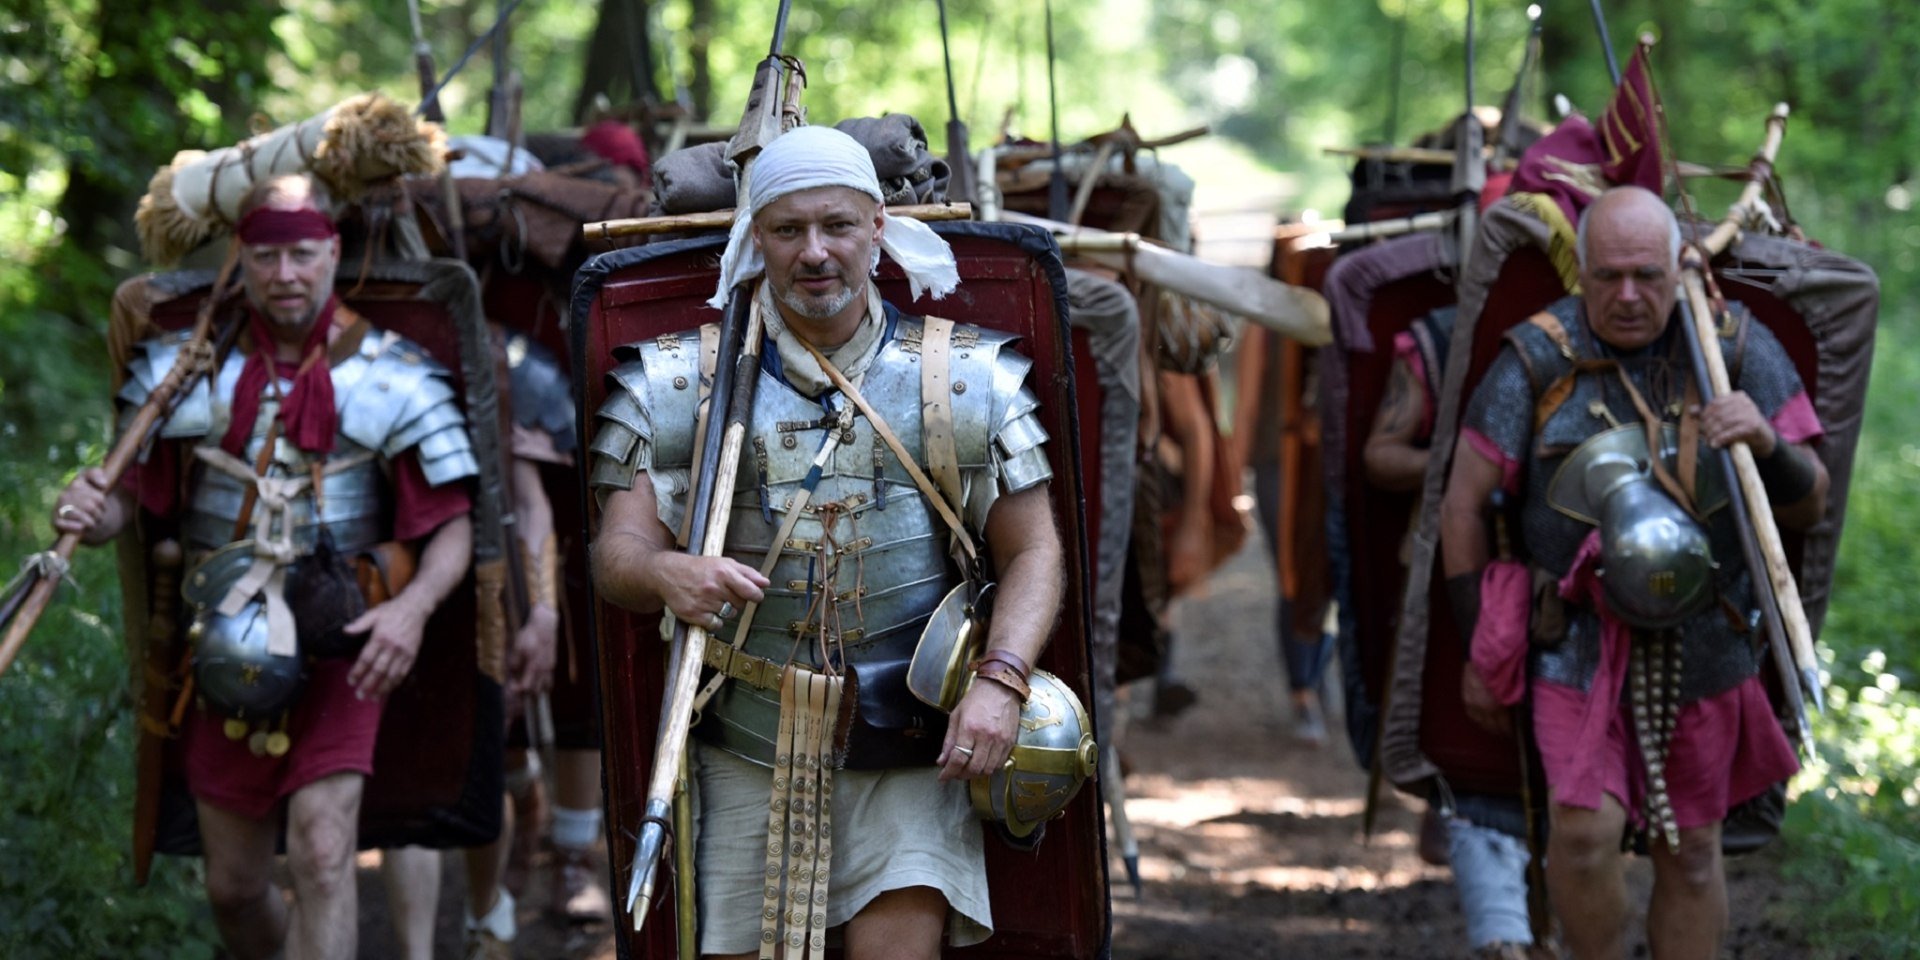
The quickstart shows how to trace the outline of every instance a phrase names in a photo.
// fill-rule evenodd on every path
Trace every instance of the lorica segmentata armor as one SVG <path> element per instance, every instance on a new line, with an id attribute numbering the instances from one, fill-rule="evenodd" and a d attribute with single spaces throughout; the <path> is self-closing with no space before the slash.
<path id="1" fill-rule="evenodd" d="M 369 331 L 356 352 L 330 368 L 340 429 L 335 449 L 320 465 L 325 473 L 319 514 L 310 489 L 288 499 L 292 543 L 303 553 L 312 549 L 323 524 L 343 552 L 366 548 L 389 538 L 392 527 L 390 486 L 382 463 L 413 449 L 427 482 L 435 486 L 478 474 L 478 465 L 446 371 L 418 346 L 394 334 Z M 230 542 L 250 481 L 219 470 L 199 469 L 182 518 L 182 535 L 189 550 L 213 550 Z M 210 446 L 226 433 L 232 412 L 232 398 L 246 358 L 235 350 L 212 378 L 198 380 L 160 430 L 162 439 L 198 440 Z M 119 395 L 124 424 L 171 367 L 189 335 L 183 331 L 141 343 L 129 366 L 129 376 Z M 316 457 L 280 437 L 268 460 L 267 477 L 311 477 Z M 238 459 L 255 464 L 280 404 L 272 393 L 262 398 L 252 436 Z M 280 395 L 291 389 L 290 381 L 280 381 Z"/>
<path id="2" fill-rule="evenodd" d="M 830 430 L 839 430 L 838 441 L 795 528 L 781 544 L 768 589 L 741 649 L 752 656 L 822 668 L 829 657 L 851 663 L 909 658 L 928 618 L 959 577 L 943 525 L 911 478 L 865 417 L 850 412 L 850 427 L 838 427 L 847 400 L 836 390 L 809 399 L 778 374 L 778 355 L 769 348 L 760 370 L 756 399 L 733 495 L 726 556 L 759 568 Z M 598 490 L 630 488 L 637 470 L 648 471 L 667 528 L 682 530 L 703 370 L 701 337 L 690 331 L 620 347 L 591 445 L 591 484 Z M 995 498 L 1040 484 L 1052 476 L 1043 445 L 1048 436 L 1035 415 L 1039 400 L 1022 384 L 1032 362 L 1009 347 L 1009 335 L 957 325 L 950 355 L 950 402 L 962 488 L 962 517 L 977 539 Z M 920 465 L 926 464 L 922 434 L 920 348 L 922 322 L 887 308 L 881 351 L 856 386 Z M 728 682 L 709 703 L 696 734 L 744 758 L 770 765 L 779 714 L 778 690 Z M 821 630 L 823 597 L 834 601 Z"/>

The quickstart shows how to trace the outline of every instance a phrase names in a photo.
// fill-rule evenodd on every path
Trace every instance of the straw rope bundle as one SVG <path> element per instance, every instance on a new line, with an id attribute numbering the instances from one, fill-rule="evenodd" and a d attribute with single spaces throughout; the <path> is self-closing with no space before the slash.
<path id="1" fill-rule="evenodd" d="M 241 199 L 255 181 L 275 174 L 308 171 L 324 182 L 338 202 L 352 202 L 364 193 L 368 184 L 403 174 L 436 174 L 444 164 L 445 136 L 437 125 L 416 120 L 406 107 L 378 93 L 357 95 L 309 119 L 264 133 L 236 145 L 209 152 L 184 150 L 154 175 L 135 215 L 136 225 L 146 259 L 158 265 L 170 265 L 201 244 L 231 228 Z"/>

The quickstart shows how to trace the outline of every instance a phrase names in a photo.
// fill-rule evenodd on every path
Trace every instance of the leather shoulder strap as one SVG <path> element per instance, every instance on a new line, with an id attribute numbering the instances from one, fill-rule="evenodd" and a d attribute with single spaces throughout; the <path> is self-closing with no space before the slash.
<path id="1" fill-rule="evenodd" d="M 1579 357 L 1574 348 L 1572 338 L 1561 320 L 1549 311 L 1540 311 L 1528 317 L 1527 324 L 1545 335 L 1557 350 L 1560 360 L 1564 361 L 1564 368 L 1550 371 L 1541 369 L 1540 358 L 1551 354 L 1535 354 L 1519 337 L 1519 328 L 1508 332 L 1507 337 L 1514 346 L 1526 367 L 1530 383 L 1536 398 L 1533 421 L 1534 430 L 1538 432 L 1571 395 L 1579 369 Z"/>
<path id="2" fill-rule="evenodd" d="M 949 504 L 913 458 L 883 417 L 873 409 L 856 387 L 815 347 L 796 335 L 794 339 L 812 355 L 823 371 L 840 391 L 867 418 L 872 429 L 880 436 L 925 496 L 935 511 L 948 526 L 970 564 L 979 565 L 979 554 L 955 507 Z"/>
<path id="3" fill-rule="evenodd" d="M 948 504 L 957 510 L 962 502 L 961 481 L 955 436 L 954 413 L 950 402 L 951 356 L 953 321 L 931 316 L 923 317 L 924 327 L 921 352 L 922 441 L 928 469 Z"/>
<path id="4" fill-rule="evenodd" d="M 1575 359 L 1571 339 L 1563 323 L 1551 311 L 1540 311 L 1529 317 L 1527 322 L 1544 332 L 1560 350 L 1563 356 L 1570 360 Z"/>

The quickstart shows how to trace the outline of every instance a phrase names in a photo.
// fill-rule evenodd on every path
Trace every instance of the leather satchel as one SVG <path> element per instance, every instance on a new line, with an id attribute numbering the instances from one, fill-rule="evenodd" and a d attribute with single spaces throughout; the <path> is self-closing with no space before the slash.
<path id="1" fill-rule="evenodd" d="M 330 531 L 322 525 L 314 551 L 294 562 L 288 570 L 285 595 L 294 620 L 296 636 L 301 650 L 308 655 L 322 660 L 356 656 L 366 640 L 365 634 L 348 634 L 344 628 L 368 609 L 355 570 L 347 555 L 338 550 Z"/>
<path id="2" fill-rule="evenodd" d="M 911 658 L 904 658 L 848 664 L 846 670 L 855 705 L 847 732 L 846 769 L 869 770 L 932 765 L 936 761 L 946 733 L 947 714 L 910 694 L 906 681 Z"/>

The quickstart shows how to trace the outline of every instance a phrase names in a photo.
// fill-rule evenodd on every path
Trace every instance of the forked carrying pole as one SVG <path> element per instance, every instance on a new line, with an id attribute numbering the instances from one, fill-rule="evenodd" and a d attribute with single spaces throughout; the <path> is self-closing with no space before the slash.
<path id="1" fill-rule="evenodd" d="M 151 392 L 101 464 L 109 491 L 117 488 L 125 473 L 201 376 L 205 376 L 240 328 L 237 320 L 221 332 L 217 345 L 212 336 L 213 315 L 230 292 L 228 288 L 238 263 L 237 239 L 215 283 L 198 312 L 190 340 L 182 348 L 174 364 Z M 81 540 L 77 534 L 62 533 L 49 550 L 29 557 L 12 595 L 4 600 L 5 635 L 0 638 L 0 674 L 4 674 L 19 652 L 65 576 L 67 565 Z"/>
<path id="2" fill-rule="evenodd" d="M 753 281 L 745 281 L 730 291 L 720 330 L 719 353 L 702 436 L 700 472 L 691 498 L 688 546 L 700 556 L 721 556 L 730 516 L 726 491 L 733 490 L 757 380 L 762 320 L 753 306 Z M 625 904 L 636 932 L 642 928 L 654 900 L 661 856 L 676 822 L 684 825 L 684 758 L 708 635 L 706 626 L 677 622 L 673 633 L 665 693 L 642 821 L 639 827 Z M 752 161 L 766 144 L 782 133 L 790 87 L 789 62 L 781 53 L 791 0 L 782 0 L 768 57 L 758 67 L 742 121 L 727 151 L 738 170 L 736 214 L 745 216 L 750 208 Z M 683 811 L 675 817 L 677 800 Z"/>
<path id="3" fill-rule="evenodd" d="M 1774 516 L 1771 499 L 1761 480 L 1752 450 L 1742 441 L 1721 450 L 1722 468 L 1728 471 L 1729 491 L 1737 511 L 1743 499 L 1747 524 L 1741 524 L 1743 540 L 1750 536 L 1757 550 L 1749 552 L 1750 572 L 1757 582 L 1763 573 L 1775 602 L 1785 641 L 1771 644 L 1786 686 L 1799 686 L 1788 695 L 1801 694 L 1823 710 L 1823 695 L 1811 630 Z M 1688 343 L 1694 354 L 1703 403 L 1733 390 L 1703 276 L 1710 258 L 1725 250 L 1738 236 L 1743 215 L 1758 199 L 1783 136 L 1789 108 L 1780 102 L 1769 116 L 1765 140 L 1752 161 L 1753 175 L 1742 194 L 1719 225 L 1683 257 L 1680 301 Z M 1811 746 L 1811 733 L 1802 702 L 1797 719 L 1803 745 Z M 1763 614 L 1770 607 L 1762 596 Z"/>

